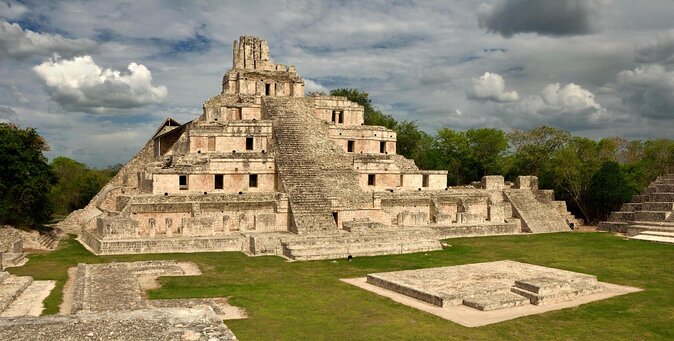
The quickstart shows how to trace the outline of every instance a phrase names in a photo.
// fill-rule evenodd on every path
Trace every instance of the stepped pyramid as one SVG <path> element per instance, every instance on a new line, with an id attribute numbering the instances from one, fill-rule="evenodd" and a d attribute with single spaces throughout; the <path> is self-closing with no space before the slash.
<path id="1" fill-rule="evenodd" d="M 645 189 L 642 194 L 634 196 L 631 203 L 624 203 L 620 211 L 612 212 L 609 217 L 608 221 L 602 222 L 598 225 L 598 229 L 612 232 L 625 233 L 633 239 L 645 240 L 668 243 L 674 243 L 674 174 L 661 175 Z"/>
<path id="2" fill-rule="evenodd" d="M 252 254 L 276 254 L 299 260 L 430 251 L 441 249 L 439 240 L 447 237 L 567 231 L 565 206 L 550 200 L 536 200 L 536 206 L 528 198 L 550 197 L 550 193 L 538 190 L 534 177 L 523 177 L 514 184 L 506 184 L 501 176 L 486 177 L 480 187 L 447 188 L 447 171 L 420 171 L 413 161 L 396 154 L 397 133 L 384 127 L 364 125 L 364 108 L 342 97 L 328 96 L 304 97 L 304 82 L 294 67 L 275 63 L 270 59 L 267 41 L 255 37 L 243 36 L 233 44 L 232 67 L 223 77 L 220 93 L 204 102 L 202 114 L 190 122 L 181 123 L 169 118 L 162 123 L 147 143 L 93 199 L 86 208 L 73 213 L 59 225 L 63 229 L 80 234 L 79 240 L 96 254 L 217 251 L 241 251 Z M 529 214 L 531 210 L 546 212 L 547 218 Z"/>

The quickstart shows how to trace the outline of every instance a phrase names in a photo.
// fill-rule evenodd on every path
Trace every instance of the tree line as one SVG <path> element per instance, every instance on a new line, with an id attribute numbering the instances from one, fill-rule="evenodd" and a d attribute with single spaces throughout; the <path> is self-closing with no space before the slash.
<path id="1" fill-rule="evenodd" d="M 122 165 L 117 165 L 103 169 L 92 168 L 66 157 L 56 157 L 50 163 L 43 153 L 49 150 L 48 143 L 32 128 L 22 128 L 10 123 L 0 123 L 0 225 L 12 225 L 17 227 L 38 228 L 55 217 L 62 218 L 74 210 L 84 207 L 116 173 Z"/>

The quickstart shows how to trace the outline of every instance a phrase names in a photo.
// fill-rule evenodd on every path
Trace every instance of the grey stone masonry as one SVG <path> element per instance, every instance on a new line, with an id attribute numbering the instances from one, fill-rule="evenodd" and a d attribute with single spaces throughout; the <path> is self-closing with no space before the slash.
<path id="1" fill-rule="evenodd" d="M 368 283 L 441 307 L 456 305 L 463 305 L 483 311 L 508 308 L 526 304 L 540 305 L 568 301 L 580 296 L 601 292 L 604 288 L 598 284 L 596 276 L 511 261 L 497 261 L 493 262 L 434 268 L 370 274 L 366 277 Z"/>
<path id="2" fill-rule="evenodd" d="M 674 243 L 674 174 L 661 175 L 647 187 L 640 195 L 636 195 L 632 198 L 632 202 L 624 204 L 620 211 L 616 211 L 611 213 L 607 221 L 602 222 L 598 225 L 598 229 L 613 232 L 624 233 L 637 239 L 664 242 Z"/>

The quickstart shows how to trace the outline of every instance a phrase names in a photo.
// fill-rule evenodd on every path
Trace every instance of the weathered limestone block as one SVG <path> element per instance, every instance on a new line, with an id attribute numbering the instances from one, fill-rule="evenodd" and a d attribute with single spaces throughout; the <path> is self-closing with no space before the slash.
<path id="1" fill-rule="evenodd" d="M 209 236 L 214 234 L 213 219 L 212 217 L 191 217 L 189 218 L 183 218 L 182 224 L 183 222 L 182 235 L 185 236 Z"/>
<path id="2" fill-rule="evenodd" d="M 481 187 L 486 190 L 502 190 L 505 186 L 505 184 L 504 177 L 499 175 L 492 175 L 490 176 L 486 176 L 482 177 L 481 183 Z"/>
<path id="3" fill-rule="evenodd" d="M 424 212 L 416 212 L 404 211 L 397 214 L 397 219 L 398 225 L 405 226 L 414 226 L 427 225 L 429 222 L 429 217 L 428 213 Z"/>
<path id="4" fill-rule="evenodd" d="M 491 222 L 496 222 L 501 223 L 505 222 L 505 219 L 512 217 L 512 207 L 510 203 L 498 203 L 489 205 L 488 210 L 488 220 Z"/>
<path id="5" fill-rule="evenodd" d="M 455 222 L 456 220 L 456 213 L 452 214 L 436 213 L 435 218 L 435 223 L 438 224 L 450 224 Z"/>
<path id="6" fill-rule="evenodd" d="M 138 222 L 130 218 L 114 217 L 102 217 L 96 219 L 96 227 L 98 235 L 103 239 L 121 239 L 138 238 Z"/>
<path id="7" fill-rule="evenodd" d="M 485 221 L 485 219 L 484 215 L 480 214 L 476 214 L 464 212 L 462 212 L 457 214 L 457 219 L 459 223 L 467 224 L 474 223 L 481 223 Z"/>
<path id="8" fill-rule="evenodd" d="M 255 230 L 274 230 L 276 223 L 276 213 L 264 213 L 255 215 L 255 220 L 254 224 Z"/>
<path id="9" fill-rule="evenodd" d="M 531 189 L 535 190 L 538 189 L 538 178 L 535 176 L 518 176 L 515 181 L 515 189 Z"/>

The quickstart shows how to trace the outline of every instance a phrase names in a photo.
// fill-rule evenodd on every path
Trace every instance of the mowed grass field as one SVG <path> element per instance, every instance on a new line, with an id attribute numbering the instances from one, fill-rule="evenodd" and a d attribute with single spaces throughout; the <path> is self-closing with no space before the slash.
<path id="1" fill-rule="evenodd" d="M 71 238 L 62 242 L 58 250 L 49 253 L 33 254 L 26 266 L 9 269 L 12 274 L 32 276 L 36 279 L 53 279 L 58 281 L 57 288 L 47 300 L 47 314 L 56 313 L 62 296 L 61 290 L 66 278 L 66 269 L 79 263 L 91 263 L 161 259 L 175 259 L 195 262 L 203 270 L 203 275 L 194 277 L 161 277 L 162 288 L 149 292 L 150 298 L 231 297 L 230 303 L 247 309 L 250 319 L 225 322 L 241 340 L 562 340 L 674 340 L 674 246 L 630 240 L 606 233 L 574 233 L 453 239 L 447 241 L 451 246 L 441 251 L 404 255 L 354 258 L 351 262 L 344 260 L 330 261 L 290 262 L 275 256 L 249 257 L 241 253 L 163 254 L 101 257 L 93 255 Z M 361 277 L 369 273 L 464 264 L 507 259 L 596 275 L 600 281 L 638 287 L 646 290 L 566 309 L 521 318 L 477 328 L 468 328 L 440 318 L 394 302 L 388 299 L 339 281 L 340 278 Z"/>

